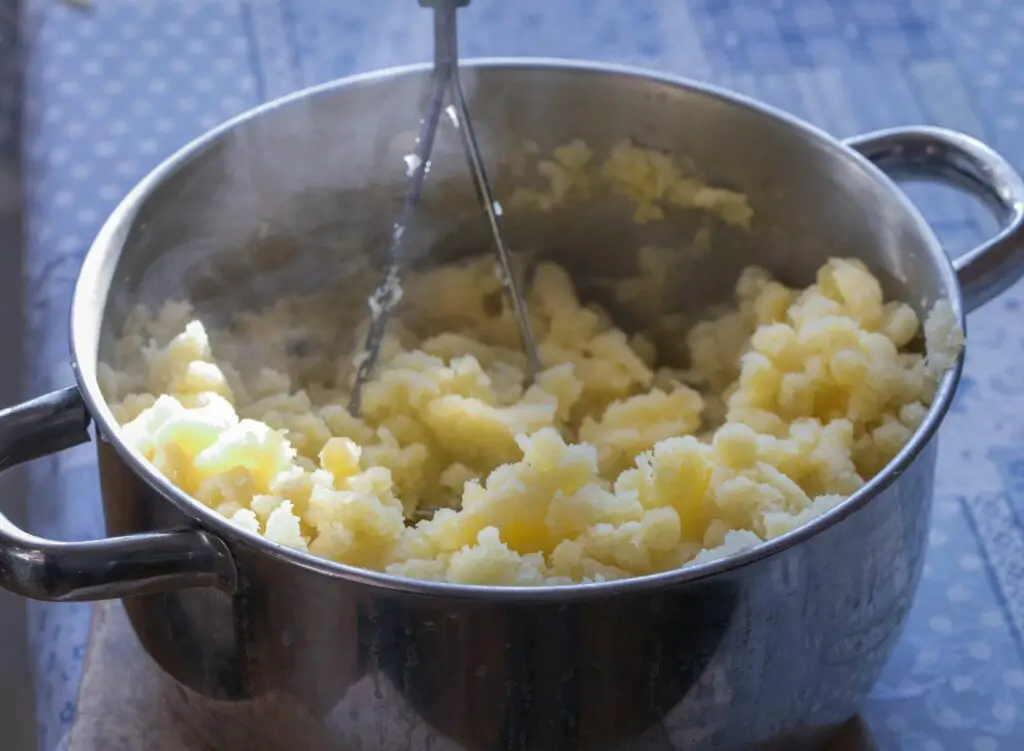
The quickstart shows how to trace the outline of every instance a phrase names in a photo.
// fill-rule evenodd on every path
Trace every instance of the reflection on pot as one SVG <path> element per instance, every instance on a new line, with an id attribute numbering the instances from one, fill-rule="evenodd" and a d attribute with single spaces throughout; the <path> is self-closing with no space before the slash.
<path id="1" fill-rule="evenodd" d="M 659 597 L 620 597 L 593 603 L 510 605 L 504 614 L 469 602 L 432 607 L 426 603 L 393 600 L 377 612 L 378 627 L 386 636 L 373 660 L 419 716 L 463 747 L 471 749 L 517 749 L 548 748 L 588 750 L 624 748 L 657 725 L 698 680 L 728 633 L 738 599 L 737 585 L 722 580 L 681 593 L 666 593 Z"/>

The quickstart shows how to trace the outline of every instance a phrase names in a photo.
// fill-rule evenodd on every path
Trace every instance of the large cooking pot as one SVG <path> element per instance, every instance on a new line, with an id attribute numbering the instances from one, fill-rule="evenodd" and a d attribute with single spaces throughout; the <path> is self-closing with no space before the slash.
<path id="1" fill-rule="evenodd" d="M 355 569 L 283 548 L 243 531 L 178 491 L 128 447 L 97 385 L 97 368 L 134 304 L 186 297 L 208 314 L 339 284 L 349 292 L 338 303 L 360 308 L 404 186 L 399 156 L 427 75 L 421 66 L 358 76 L 304 91 L 247 113 L 185 147 L 145 178 L 113 212 L 85 258 L 72 306 L 71 343 L 78 385 L 0 413 L 4 468 L 87 440 L 90 418 L 96 431 L 108 540 L 52 543 L 0 522 L 3 586 L 30 598 L 65 601 L 121 598 L 144 649 L 180 687 L 176 694 L 211 747 L 267 749 L 659 749 L 812 748 L 859 709 L 902 630 L 920 578 L 932 496 L 938 427 L 953 397 L 963 358 L 947 373 L 924 423 L 888 467 L 838 508 L 797 531 L 734 558 L 627 581 L 544 589 L 474 587 L 406 580 Z M 902 128 L 840 142 L 782 113 L 705 85 L 606 65 L 522 60 L 477 62 L 464 74 L 484 148 L 494 170 L 524 137 L 547 149 L 580 137 L 598 151 L 625 137 L 688 158 L 709 183 L 745 192 L 755 213 L 750 229 L 714 225 L 708 252 L 688 254 L 677 306 L 693 310 L 725 297 L 742 266 L 755 260 L 789 283 L 806 285 L 829 255 L 857 255 L 880 275 L 887 290 L 924 312 L 945 297 L 959 318 L 1010 286 L 1024 271 L 1024 183 L 1003 159 L 969 136 L 933 128 Z M 581 284 L 629 272 L 635 247 L 651 243 L 679 245 L 705 221 L 686 212 L 640 226 L 618 207 L 597 198 L 557 207 L 547 214 L 507 211 L 504 224 L 515 247 L 550 254 L 573 270 Z M 431 175 L 419 230 L 422 256 L 433 258 L 486 247 L 486 235 L 456 143 L 441 143 Z M 927 224 L 886 174 L 933 179 L 963 187 L 991 205 L 1005 227 L 995 238 L 951 263 Z"/>

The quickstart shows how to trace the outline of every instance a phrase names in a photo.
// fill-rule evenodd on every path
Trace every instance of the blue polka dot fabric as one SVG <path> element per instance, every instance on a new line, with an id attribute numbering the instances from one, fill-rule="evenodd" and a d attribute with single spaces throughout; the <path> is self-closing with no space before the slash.
<path id="1" fill-rule="evenodd" d="M 412 0 L 349 3 L 290 0 L 93 0 L 89 4 L 36 0 L 21 6 L 23 102 L 9 102 L 0 80 L 0 113 L 22 107 L 24 181 L 27 198 L 26 305 L 34 345 L 25 369 L 31 394 L 71 383 L 66 338 L 69 297 L 82 256 L 104 217 L 133 183 L 172 151 L 207 128 L 261 101 L 322 81 L 375 68 L 431 58 L 431 23 Z M 1024 7 L 1010 0 L 694 0 L 670 3 L 659 0 L 473 0 L 461 19 L 462 53 L 471 56 L 529 55 L 586 58 L 643 66 L 713 82 L 780 106 L 840 136 L 898 124 L 930 123 L 961 129 L 990 143 L 1024 170 Z M 1015 751 L 1024 745 L 1024 290 L 1020 285 L 970 318 L 970 350 L 965 378 L 942 435 L 930 555 L 910 624 L 864 712 L 881 748 L 911 751 Z M 32 604 L 31 623 L 41 749 L 51 751 L 71 726 L 89 630 L 89 606 Z M 36 534 L 74 541 L 103 534 L 92 452 L 87 446 L 33 465 L 30 522 Z M 964 252 L 993 230 L 992 219 L 975 204 L 945 190 L 910 190 L 953 254 Z M 14 122 L 0 118 L 0 153 Z M 3 12 L 13 4 L 0 2 L 0 51 L 4 46 Z"/>

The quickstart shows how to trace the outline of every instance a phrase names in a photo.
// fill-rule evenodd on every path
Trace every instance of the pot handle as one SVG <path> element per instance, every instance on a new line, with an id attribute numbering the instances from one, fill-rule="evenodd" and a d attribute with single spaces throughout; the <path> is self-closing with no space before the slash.
<path id="1" fill-rule="evenodd" d="M 86 601 L 112 599 L 193 587 L 216 587 L 229 592 L 235 589 L 236 574 L 232 557 L 225 543 L 210 533 L 197 530 L 169 530 L 80 542 L 58 542 L 36 537 L 21 530 L 0 513 L 0 586 L 31 599 L 55 601 Z M 0 471 L 89 441 L 89 413 L 77 387 L 69 387 L 0 411 Z"/>
<path id="2" fill-rule="evenodd" d="M 977 139 L 962 133 L 937 127 L 913 126 L 881 130 L 847 139 L 843 143 L 864 156 L 895 180 L 929 179 L 956 187 L 982 200 L 994 213 L 1003 227 L 996 236 L 952 261 L 960 282 L 966 311 L 974 310 L 1005 291 L 1024 275 L 1024 181 L 1007 160 Z"/>

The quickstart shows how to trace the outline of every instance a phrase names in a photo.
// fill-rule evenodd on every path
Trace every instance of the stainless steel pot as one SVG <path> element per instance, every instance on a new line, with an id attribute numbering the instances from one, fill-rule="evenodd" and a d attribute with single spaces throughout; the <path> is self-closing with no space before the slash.
<path id="1" fill-rule="evenodd" d="M 122 598 L 144 650 L 182 687 L 178 695 L 211 747 L 334 749 L 736 749 L 758 744 L 810 749 L 859 709 L 903 628 L 920 577 L 934 477 L 936 431 L 953 396 L 963 359 L 945 378 L 924 424 L 885 471 L 833 512 L 805 527 L 739 557 L 666 574 L 602 585 L 530 590 L 458 586 L 402 580 L 313 558 L 248 535 L 175 489 L 126 446 L 97 386 L 96 367 L 134 303 L 186 296 L 214 316 L 219 309 L 350 282 L 349 301 L 361 307 L 370 248 L 385 236 L 404 182 L 394 164 L 394 122 L 408 128 L 427 72 L 419 66 L 344 79 L 258 108 L 190 144 L 141 181 L 107 221 L 84 262 L 73 303 L 71 340 L 78 385 L 0 413 L 4 467 L 86 441 L 89 419 L 95 424 L 108 539 L 67 544 L 39 539 L 1 521 L 2 585 L 31 598 L 66 601 Z M 714 226 L 711 252 L 689 258 L 679 306 L 696 308 L 725 295 L 741 266 L 754 259 L 788 281 L 805 284 L 829 255 L 858 255 L 880 273 L 889 292 L 925 309 L 946 297 L 959 317 L 1004 290 L 1024 273 L 1024 183 L 1002 158 L 969 136 L 933 128 L 901 128 L 840 142 L 779 112 L 705 85 L 609 66 L 548 61 L 488 61 L 471 68 L 472 106 L 490 160 L 496 163 L 524 136 L 545 148 L 580 137 L 598 150 L 624 137 L 689 158 L 710 183 L 746 192 L 756 215 L 750 231 Z M 540 215 L 507 212 L 506 227 L 514 246 L 551 253 L 573 270 L 582 282 L 626 273 L 632 247 L 686 237 L 696 226 L 688 213 L 644 227 L 624 220 L 621 208 L 594 201 Z M 951 264 L 929 227 L 884 172 L 957 184 L 990 204 L 1005 228 L 994 238 Z M 441 144 L 419 234 L 427 251 L 479 247 L 486 236 L 458 155 L 448 162 Z"/>

